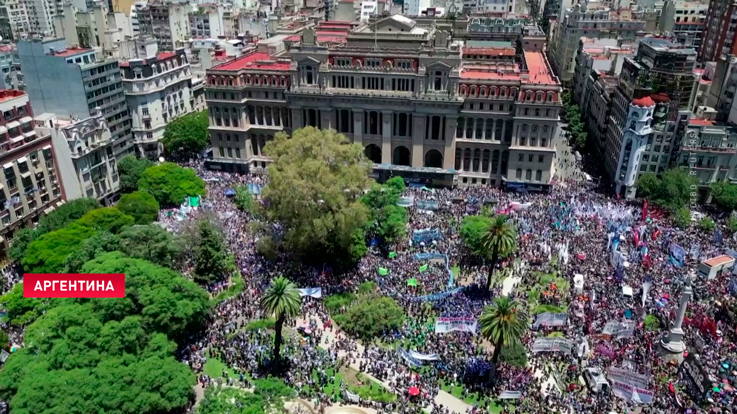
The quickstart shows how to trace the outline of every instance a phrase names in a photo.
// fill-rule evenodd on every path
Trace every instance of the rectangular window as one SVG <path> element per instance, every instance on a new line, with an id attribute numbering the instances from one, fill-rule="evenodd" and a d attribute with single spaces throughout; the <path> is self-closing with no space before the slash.
<path id="1" fill-rule="evenodd" d="M 366 58 L 365 61 L 365 66 L 368 67 L 373 68 L 377 68 L 381 67 L 382 62 L 382 58 Z"/>
<path id="2" fill-rule="evenodd" d="M 352 66 L 352 59 L 348 57 L 336 57 L 334 61 L 336 66 Z"/>
<path id="3" fill-rule="evenodd" d="M 397 68 L 404 69 L 413 69 L 413 61 L 409 60 L 396 60 L 395 63 Z"/>

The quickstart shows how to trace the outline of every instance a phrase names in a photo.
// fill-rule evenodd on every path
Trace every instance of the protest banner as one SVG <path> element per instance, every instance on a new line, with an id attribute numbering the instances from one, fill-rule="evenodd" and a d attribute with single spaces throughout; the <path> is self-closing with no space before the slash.
<path id="1" fill-rule="evenodd" d="M 711 384 L 708 373 L 705 370 L 702 365 L 693 354 L 689 353 L 679 368 L 679 376 L 686 381 L 686 390 L 693 399 L 698 402 L 704 399 L 711 388 Z"/>
<path id="2" fill-rule="evenodd" d="M 547 312 L 537 315 L 537 316 L 533 324 L 533 328 L 537 328 L 541 326 L 552 327 L 565 326 L 567 322 L 567 313 L 553 313 Z"/>
<path id="3" fill-rule="evenodd" d="M 512 391 L 506 390 L 501 393 L 497 398 L 501 400 L 508 399 L 518 399 L 522 398 L 522 393 L 519 391 Z"/>
<path id="4" fill-rule="evenodd" d="M 418 209 L 423 210 L 432 211 L 436 211 L 440 208 L 438 202 L 434 201 L 418 200 L 416 204 L 417 204 Z"/>
<path id="5" fill-rule="evenodd" d="M 322 291 L 320 287 L 316 287 L 314 288 L 306 288 L 298 289 L 299 293 L 301 297 L 305 296 L 309 296 L 318 299 L 322 297 Z"/>
<path id="6" fill-rule="evenodd" d="M 478 319 L 467 317 L 441 317 L 437 319 L 435 327 L 435 333 L 445 333 L 457 331 L 476 333 Z"/>
<path id="7" fill-rule="evenodd" d="M 400 197 L 396 204 L 398 206 L 407 208 L 412 206 L 414 201 L 413 197 Z"/>
<path id="8" fill-rule="evenodd" d="M 631 321 L 626 321 L 622 322 L 618 321 L 609 321 L 604 327 L 602 334 L 616 337 L 617 339 L 626 338 L 632 337 L 634 333 L 635 323 Z"/>
<path id="9" fill-rule="evenodd" d="M 381 267 L 379 267 L 378 270 L 378 274 L 382 276 L 384 276 L 388 274 L 389 272 L 389 270 L 385 268 Z"/>
<path id="10" fill-rule="evenodd" d="M 533 344 L 532 349 L 532 353 L 547 352 L 559 352 L 570 353 L 573 347 L 573 345 L 571 341 L 567 339 L 553 338 L 537 338 Z"/>
<path id="11" fill-rule="evenodd" d="M 613 380 L 611 383 L 613 393 L 617 396 L 628 401 L 641 404 L 650 404 L 653 400 L 653 393 L 651 390 L 635 387 L 625 382 Z"/>

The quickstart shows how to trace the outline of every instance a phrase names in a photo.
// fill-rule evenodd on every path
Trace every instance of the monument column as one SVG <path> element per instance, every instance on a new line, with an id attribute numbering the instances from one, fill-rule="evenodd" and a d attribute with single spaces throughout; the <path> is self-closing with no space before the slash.
<path id="1" fill-rule="evenodd" d="M 686 286 L 681 294 L 678 311 L 675 322 L 667 335 L 661 339 L 661 352 L 663 359 L 668 362 L 672 361 L 683 362 L 683 353 L 686 348 L 683 340 L 684 333 L 682 329 L 682 325 L 688 304 L 694 292 L 691 287 L 690 276 L 687 276 Z"/>

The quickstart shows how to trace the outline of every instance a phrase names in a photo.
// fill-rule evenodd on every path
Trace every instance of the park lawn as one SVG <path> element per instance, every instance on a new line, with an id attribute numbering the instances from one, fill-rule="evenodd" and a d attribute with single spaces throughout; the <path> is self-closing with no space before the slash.
<path id="1" fill-rule="evenodd" d="M 223 369 L 227 372 L 229 376 L 236 379 L 239 378 L 238 376 L 232 368 L 228 367 L 221 361 L 216 358 L 208 357 L 207 361 L 204 367 L 204 374 L 214 379 L 222 377 Z"/>
<path id="2" fill-rule="evenodd" d="M 241 273 L 236 271 L 232 279 L 232 285 L 228 289 L 221 292 L 216 295 L 214 299 L 217 304 L 225 300 L 236 296 L 242 292 L 245 287 L 245 283 L 242 277 Z"/>
<path id="3" fill-rule="evenodd" d="M 459 266 L 454 266 L 450 268 L 453 275 L 454 280 L 457 284 L 457 282 L 460 278 L 461 270 Z"/>
<path id="4" fill-rule="evenodd" d="M 342 367 L 337 374 L 333 368 L 327 370 L 326 375 L 330 378 L 334 378 L 322 389 L 325 394 L 342 398 L 340 387 L 341 379 L 351 392 L 359 395 L 361 399 L 382 402 L 393 402 L 397 400 L 396 395 L 386 390 L 383 386 L 349 367 Z M 317 369 L 313 373 L 313 378 L 317 383 L 318 377 Z"/>
<path id="5" fill-rule="evenodd" d="M 460 399 L 470 405 L 477 405 L 479 402 L 478 393 L 470 393 L 463 399 L 462 394 L 464 387 L 462 384 L 456 384 L 454 388 L 452 394 L 450 390 L 451 388 L 450 384 L 446 384 L 445 382 L 441 381 L 441 389 L 449 393 L 455 397 Z M 487 408 L 491 414 L 496 414 L 500 413 L 503 409 L 503 405 L 498 403 L 497 401 L 492 401 Z M 514 405 L 511 405 L 513 410 L 514 410 Z"/>

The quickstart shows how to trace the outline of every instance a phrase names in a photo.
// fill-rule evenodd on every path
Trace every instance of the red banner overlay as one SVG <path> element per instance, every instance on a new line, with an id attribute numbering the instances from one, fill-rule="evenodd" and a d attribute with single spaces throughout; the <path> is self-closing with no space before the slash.
<path id="1" fill-rule="evenodd" d="M 125 274 L 23 274 L 23 297 L 28 298 L 125 298 Z"/>

